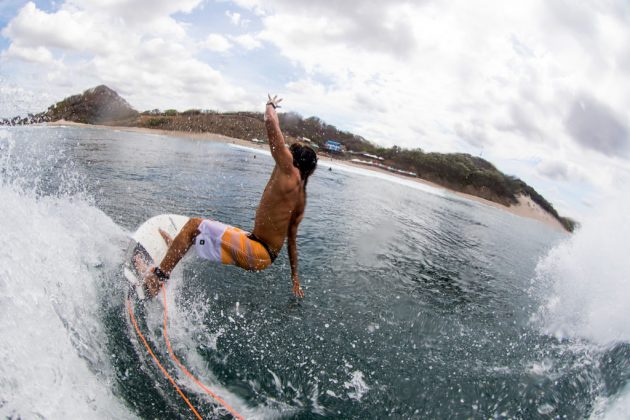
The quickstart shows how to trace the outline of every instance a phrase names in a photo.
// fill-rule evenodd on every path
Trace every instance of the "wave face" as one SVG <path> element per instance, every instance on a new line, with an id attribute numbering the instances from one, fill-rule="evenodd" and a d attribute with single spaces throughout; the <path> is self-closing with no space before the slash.
<path id="1" fill-rule="evenodd" d="M 19 418 L 128 418 L 134 417 L 115 395 L 109 385 L 114 375 L 106 347 L 107 337 L 101 319 L 108 288 L 112 287 L 111 272 L 117 269 L 122 254 L 120 245 L 127 241 L 125 232 L 81 194 L 77 174 L 65 168 L 63 176 L 68 180 L 61 191 L 43 195 L 42 190 L 50 179 L 38 164 L 24 156 L 25 151 L 17 148 L 11 132 L 0 131 L 0 168 L 2 175 L 0 183 L 0 334 L 2 341 L 0 352 L 0 417 Z"/>

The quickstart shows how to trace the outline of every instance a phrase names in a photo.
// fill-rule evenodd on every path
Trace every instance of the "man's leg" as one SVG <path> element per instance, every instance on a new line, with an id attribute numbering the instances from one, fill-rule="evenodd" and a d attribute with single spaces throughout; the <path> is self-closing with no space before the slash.
<path id="1" fill-rule="evenodd" d="M 199 218 L 191 218 L 183 227 L 176 237 L 172 241 L 169 235 L 164 232 L 160 233 L 169 246 L 165 256 L 159 265 L 160 270 L 165 274 L 169 276 L 177 264 L 183 257 L 193 244 L 196 237 L 199 233 L 198 228 L 203 219 Z M 154 297 L 159 291 L 162 283 L 153 270 L 149 269 L 147 264 L 140 256 L 134 261 L 137 270 L 144 278 L 144 285 L 150 297 Z"/>
<path id="2" fill-rule="evenodd" d="M 172 241 L 163 260 L 162 261 L 159 266 L 162 271 L 169 276 L 177 264 L 184 256 L 193 244 L 196 237 L 199 233 L 198 228 L 203 219 L 199 218 L 191 218 L 183 227 L 176 237 Z"/>

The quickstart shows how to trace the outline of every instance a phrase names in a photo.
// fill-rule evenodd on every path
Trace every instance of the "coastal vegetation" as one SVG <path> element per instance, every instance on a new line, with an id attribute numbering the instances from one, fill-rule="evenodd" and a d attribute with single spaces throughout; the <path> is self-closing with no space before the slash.
<path id="1" fill-rule="evenodd" d="M 491 163 L 482 158 L 462 153 L 446 153 L 424 152 L 421 148 L 407 149 L 396 146 L 385 148 L 376 145 L 357 135 L 339 130 L 315 117 L 304 119 L 296 114 L 282 114 L 281 121 L 284 131 L 296 137 L 307 137 L 320 146 L 328 139 L 334 139 L 345 145 L 347 150 L 359 151 L 384 158 L 383 164 L 416 173 L 418 177 L 455 190 L 484 198 L 507 206 L 517 204 L 519 195 L 527 196 L 561 223 L 566 230 L 572 232 L 576 226 L 576 222 L 569 218 L 560 216 L 552 204 L 533 188 L 517 177 L 504 174 Z"/>
<path id="2" fill-rule="evenodd" d="M 567 231 L 574 231 L 577 222 L 560 215 L 550 203 L 532 187 L 516 177 L 504 174 L 491 163 L 480 157 L 462 153 L 444 153 L 426 152 L 420 148 L 408 149 L 397 146 L 386 148 L 377 145 L 358 135 L 338 129 L 316 117 L 304 118 L 297 113 L 279 113 L 281 125 L 290 141 L 306 138 L 322 150 L 326 140 L 333 140 L 342 144 L 347 152 L 335 156 L 341 159 L 347 159 L 357 155 L 377 156 L 380 165 L 416 174 L 421 178 L 454 190 L 470 194 L 508 206 L 516 204 L 520 195 L 526 196 L 559 221 Z M 190 109 L 182 112 L 172 109 L 161 111 L 157 109 L 138 113 L 114 91 L 105 86 L 98 86 L 79 95 L 74 95 L 50 107 L 46 112 L 28 117 L 0 121 L 0 124 L 11 125 L 54 121 L 62 119 L 81 123 L 132 126 L 175 131 L 206 132 L 244 139 L 265 139 L 266 132 L 262 113 L 248 112 L 231 112 L 221 113 L 211 110 Z"/>

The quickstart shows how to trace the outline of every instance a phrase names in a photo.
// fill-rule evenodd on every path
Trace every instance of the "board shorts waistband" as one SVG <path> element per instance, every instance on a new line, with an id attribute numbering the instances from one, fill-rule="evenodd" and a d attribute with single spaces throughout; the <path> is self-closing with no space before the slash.
<path id="1" fill-rule="evenodd" d="M 271 252 L 268 246 L 256 236 L 241 229 L 212 220 L 204 219 L 198 227 L 199 233 L 195 239 L 194 247 L 198 255 L 202 258 L 228 265 L 235 265 L 248 270 L 256 271 L 265 269 L 272 264 L 277 255 Z"/>
<path id="2" fill-rule="evenodd" d="M 270 257 L 272 263 L 275 261 L 278 256 L 278 253 L 272 251 L 268 244 L 259 238 L 254 234 L 250 233 L 246 236 L 251 240 L 257 242 L 263 246 L 267 252 Z"/>

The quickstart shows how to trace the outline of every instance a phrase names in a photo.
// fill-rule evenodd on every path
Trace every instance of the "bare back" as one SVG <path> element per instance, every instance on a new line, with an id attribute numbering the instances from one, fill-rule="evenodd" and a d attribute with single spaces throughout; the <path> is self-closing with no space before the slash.
<path id="1" fill-rule="evenodd" d="M 292 171 L 286 171 L 276 165 L 264 190 L 256 213 L 253 234 L 262 240 L 276 253 L 281 249 L 291 226 L 300 222 L 304 212 L 305 202 L 305 194 L 302 181 L 298 169 L 293 166 Z"/>

